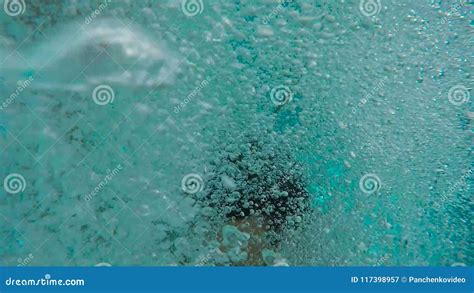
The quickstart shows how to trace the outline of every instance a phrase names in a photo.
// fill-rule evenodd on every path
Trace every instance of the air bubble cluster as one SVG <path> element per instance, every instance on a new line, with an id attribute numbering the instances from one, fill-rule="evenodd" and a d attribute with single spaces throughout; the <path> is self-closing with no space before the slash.
<path id="1" fill-rule="evenodd" d="M 216 146 L 217 158 L 211 162 L 204 196 L 199 200 L 203 206 L 211 207 L 213 212 L 210 218 L 226 218 L 228 222 L 233 223 L 251 222 L 255 224 L 250 229 L 251 233 L 257 231 L 258 237 L 269 238 L 273 244 L 278 244 L 280 232 L 285 228 L 294 229 L 298 227 L 310 210 L 309 203 L 309 195 L 305 189 L 305 180 L 302 166 L 292 156 L 288 150 L 286 143 L 282 140 L 272 131 L 267 130 L 262 132 L 251 132 L 245 134 L 236 141 L 224 141 Z"/>

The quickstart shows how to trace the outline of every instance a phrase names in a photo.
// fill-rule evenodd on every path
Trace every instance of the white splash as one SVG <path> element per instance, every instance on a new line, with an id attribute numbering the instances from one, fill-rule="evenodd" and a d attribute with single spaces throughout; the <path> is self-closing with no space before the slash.
<path id="1" fill-rule="evenodd" d="M 41 78 L 34 86 L 51 89 L 86 90 L 90 89 L 90 84 L 95 85 L 105 83 L 113 85 L 123 85 L 129 87 L 154 87 L 172 85 L 180 71 L 180 58 L 176 53 L 171 51 L 161 38 L 153 36 L 137 26 L 127 25 L 120 21 L 112 19 L 103 19 L 95 20 L 93 24 L 86 25 L 75 23 L 60 28 L 57 32 L 53 31 L 47 34 L 48 38 L 44 39 L 43 43 L 31 45 L 31 49 L 20 53 L 28 61 L 26 62 L 13 57 L 8 58 L 4 66 L 13 72 L 31 70 L 40 74 Z"/>

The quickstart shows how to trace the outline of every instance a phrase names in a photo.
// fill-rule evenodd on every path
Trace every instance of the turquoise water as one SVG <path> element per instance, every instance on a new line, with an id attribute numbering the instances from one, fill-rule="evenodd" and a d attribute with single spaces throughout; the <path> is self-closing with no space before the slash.
<path id="1" fill-rule="evenodd" d="M 312 265 L 316 266 L 371 265 L 472 265 L 474 261 L 472 231 L 473 195 L 472 4 L 462 1 L 299 1 L 196 1 L 48 1 L 4 1 L 0 13 L 0 162 L 3 187 L 0 191 L 0 261 L 2 265 Z"/>

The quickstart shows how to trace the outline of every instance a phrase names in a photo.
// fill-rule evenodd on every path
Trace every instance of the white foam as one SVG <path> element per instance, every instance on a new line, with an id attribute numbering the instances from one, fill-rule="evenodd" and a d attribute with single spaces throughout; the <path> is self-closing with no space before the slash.
<path id="1" fill-rule="evenodd" d="M 48 37 L 29 51 L 22 52 L 33 69 L 43 77 L 34 85 L 41 88 L 80 90 L 86 88 L 90 88 L 89 84 L 102 84 L 102 83 L 123 85 L 129 87 L 153 87 L 164 86 L 173 84 L 177 75 L 180 71 L 180 58 L 176 53 L 171 51 L 161 38 L 152 36 L 140 27 L 133 25 L 127 25 L 120 21 L 112 19 L 93 20 L 89 25 L 75 23 L 64 26 L 55 31 L 46 33 Z M 23 70 L 26 64 L 10 59 L 6 67 L 12 70 Z"/>

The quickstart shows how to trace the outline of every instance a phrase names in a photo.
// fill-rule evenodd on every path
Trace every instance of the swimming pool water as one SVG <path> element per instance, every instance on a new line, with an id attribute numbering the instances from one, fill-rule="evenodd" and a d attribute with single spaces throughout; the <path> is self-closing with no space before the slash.
<path id="1" fill-rule="evenodd" d="M 0 192 L 0 260 L 2 265 L 291 265 L 337 266 L 342 265 L 472 265 L 474 260 L 472 231 L 473 195 L 472 4 L 466 1 L 417 1 L 371 0 L 305 1 L 298 0 L 218 1 L 205 0 L 129 1 L 21 1 L 3 0 L 0 16 L 0 174 L 4 184 Z"/>

